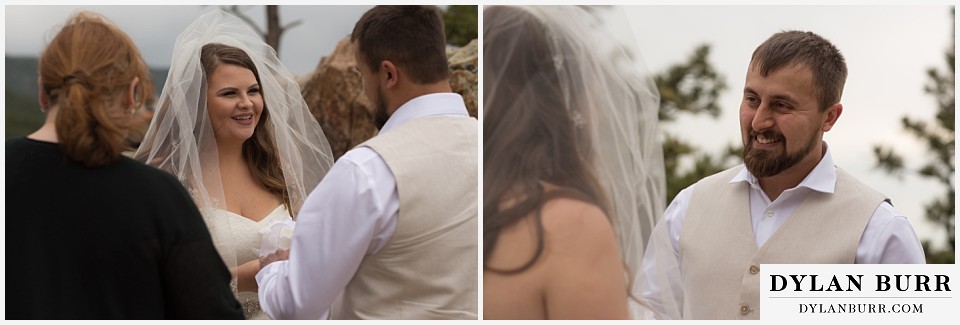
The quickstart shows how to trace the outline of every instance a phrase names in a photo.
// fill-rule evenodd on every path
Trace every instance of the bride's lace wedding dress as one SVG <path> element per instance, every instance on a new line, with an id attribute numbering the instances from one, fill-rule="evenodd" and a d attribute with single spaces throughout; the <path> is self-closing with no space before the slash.
<path id="1" fill-rule="evenodd" d="M 280 205 L 260 221 L 255 221 L 230 211 L 215 209 L 204 211 L 221 215 L 230 220 L 230 228 L 220 228 L 215 232 L 231 232 L 212 234 L 221 238 L 233 238 L 236 244 L 236 257 L 239 265 L 259 258 L 259 251 L 261 238 L 260 229 L 270 225 L 275 221 L 279 222 L 292 219 L 285 205 Z M 260 307 L 257 292 L 239 292 L 237 297 L 243 308 L 244 319 L 269 319 Z"/>

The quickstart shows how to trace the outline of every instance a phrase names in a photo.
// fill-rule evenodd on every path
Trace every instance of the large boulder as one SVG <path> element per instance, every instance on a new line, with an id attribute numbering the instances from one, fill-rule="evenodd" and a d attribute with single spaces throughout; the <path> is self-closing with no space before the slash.
<path id="1" fill-rule="evenodd" d="M 468 110 L 469 115 L 476 118 L 478 115 L 478 52 L 477 40 L 475 39 L 463 47 L 452 51 L 448 51 L 448 63 L 450 67 L 450 84 L 453 91 L 459 94 L 463 97 Z"/>
<path id="2" fill-rule="evenodd" d="M 355 68 L 354 51 L 348 38 L 340 40 L 333 52 L 329 56 L 321 58 L 319 65 L 315 71 L 301 79 L 302 94 L 313 115 L 319 122 L 330 144 L 335 158 L 339 158 L 348 150 L 374 136 L 378 131 L 374 123 L 375 117 L 372 103 L 363 95 L 360 75 Z M 447 51 L 450 68 L 450 83 L 453 91 L 463 96 L 470 115 L 477 118 L 477 41 L 474 40 L 465 47 Z"/>

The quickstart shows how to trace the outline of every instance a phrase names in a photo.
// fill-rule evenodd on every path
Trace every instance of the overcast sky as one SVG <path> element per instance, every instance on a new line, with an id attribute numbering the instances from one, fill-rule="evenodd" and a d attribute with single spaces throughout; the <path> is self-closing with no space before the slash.
<path id="1" fill-rule="evenodd" d="M 923 120 L 932 120 L 937 106 L 931 96 L 923 92 L 928 67 L 945 68 L 944 52 L 951 44 L 953 26 L 949 6 L 869 6 L 631 6 L 624 10 L 647 67 L 657 72 L 688 57 L 697 44 L 711 43 L 710 63 L 726 78 L 728 89 L 720 98 L 722 114 L 716 121 L 708 117 L 682 118 L 663 127 L 707 150 L 717 153 L 729 143 L 741 145 L 738 112 L 748 63 L 753 50 L 769 36 L 782 30 L 796 29 L 814 31 L 834 43 L 845 56 L 849 72 L 842 100 L 844 110 L 834 129 L 824 135 L 836 164 L 891 198 L 896 209 L 906 214 L 922 239 L 934 239 L 938 245 L 946 242 L 943 229 L 933 229 L 924 217 L 923 204 L 944 192 L 942 185 L 910 175 L 902 182 L 874 168 L 873 144 L 890 145 L 905 157 L 908 167 L 918 168 L 929 158 L 923 144 L 902 130 L 900 119 L 904 115 Z"/>

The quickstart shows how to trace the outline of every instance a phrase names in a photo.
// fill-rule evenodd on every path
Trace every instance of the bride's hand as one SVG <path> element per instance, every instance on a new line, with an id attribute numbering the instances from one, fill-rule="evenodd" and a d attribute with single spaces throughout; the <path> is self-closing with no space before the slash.
<path id="1" fill-rule="evenodd" d="M 289 250 L 280 249 L 272 253 L 260 258 L 259 263 L 261 270 L 269 264 L 278 261 L 289 260 Z"/>

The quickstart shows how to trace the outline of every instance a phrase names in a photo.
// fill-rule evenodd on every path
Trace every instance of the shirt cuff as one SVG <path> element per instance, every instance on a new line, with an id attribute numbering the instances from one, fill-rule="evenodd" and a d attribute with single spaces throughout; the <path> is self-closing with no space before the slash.
<path id="1" fill-rule="evenodd" d="M 258 271 L 258 272 L 255 276 L 258 286 L 262 286 L 266 283 L 263 282 L 273 278 L 275 274 L 279 272 L 278 265 L 281 263 L 285 263 L 288 261 L 276 261 L 278 262 L 271 263 L 265 267 Z"/>
<path id="2" fill-rule="evenodd" d="M 260 270 L 255 277 L 259 288 L 258 291 L 258 296 L 261 309 L 267 314 L 270 319 L 278 319 L 272 305 L 272 300 L 266 296 L 267 293 L 275 291 L 278 284 L 274 283 L 282 269 L 281 264 L 287 263 L 287 261 L 277 261 L 268 265 Z"/>

